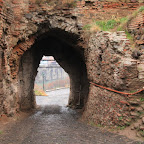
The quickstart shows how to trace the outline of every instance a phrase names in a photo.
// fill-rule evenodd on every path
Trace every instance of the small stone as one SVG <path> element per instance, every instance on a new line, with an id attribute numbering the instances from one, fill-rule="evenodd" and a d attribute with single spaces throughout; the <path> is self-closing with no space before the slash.
<path id="1" fill-rule="evenodd" d="M 30 19 L 32 18 L 32 15 L 30 14 L 25 14 L 25 18 Z"/>
<path id="2" fill-rule="evenodd" d="M 130 107 L 130 110 L 133 111 L 137 108 L 134 107 Z"/>
<path id="3" fill-rule="evenodd" d="M 136 112 L 130 112 L 130 115 L 133 116 L 138 117 L 140 115 Z"/>
<path id="4" fill-rule="evenodd" d="M 136 135 L 137 137 L 141 137 L 141 135 L 138 131 Z"/>
<path id="5" fill-rule="evenodd" d="M 144 126 L 140 126 L 140 130 L 144 130 Z"/>
<path id="6" fill-rule="evenodd" d="M 144 111 L 144 104 L 142 104 L 141 107 Z"/>
<path id="7" fill-rule="evenodd" d="M 139 40 L 140 40 L 141 36 L 139 34 L 136 39 Z"/>
<path id="8" fill-rule="evenodd" d="M 132 4 L 133 3 L 137 2 L 137 0 L 131 0 Z"/>
<path id="9" fill-rule="evenodd" d="M 138 129 L 140 126 L 140 124 L 138 123 L 134 123 L 133 125 L 134 129 Z"/>
<path id="10" fill-rule="evenodd" d="M 140 49 L 144 49 L 144 45 L 140 45 Z"/>
<path id="11" fill-rule="evenodd" d="M 140 51 L 136 50 L 134 52 L 133 50 L 132 56 L 133 58 L 138 59 L 142 54 Z"/>
<path id="12" fill-rule="evenodd" d="M 139 102 L 135 100 L 131 100 L 128 102 L 132 105 L 134 105 L 138 106 L 139 104 Z"/>
<path id="13" fill-rule="evenodd" d="M 131 130 L 134 130 L 135 129 L 133 125 L 131 128 Z"/>
<path id="14" fill-rule="evenodd" d="M 121 114 L 117 113 L 117 115 L 118 117 L 123 116 Z"/>
<path id="15" fill-rule="evenodd" d="M 142 117 L 142 122 L 144 125 L 144 117 Z"/>
<path id="16" fill-rule="evenodd" d="M 136 110 L 139 112 L 143 110 L 141 107 L 137 107 Z"/>

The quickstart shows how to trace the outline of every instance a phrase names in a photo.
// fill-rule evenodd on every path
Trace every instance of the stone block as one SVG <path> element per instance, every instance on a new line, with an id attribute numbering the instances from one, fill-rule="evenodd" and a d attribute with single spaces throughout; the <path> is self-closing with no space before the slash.
<path id="1" fill-rule="evenodd" d="M 138 117 L 140 115 L 136 112 L 130 112 L 130 115 L 136 117 Z"/>
<path id="2" fill-rule="evenodd" d="M 138 78 L 140 79 L 144 79 L 144 72 L 140 72 L 142 73 L 139 73 Z"/>
<path id="3" fill-rule="evenodd" d="M 140 130 L 144 130 L 144 126 L 142 126 L 144 125 L 140 126 L 139 130 L 140 128 Z"/>
<path id="4" fill-rule="evenodd" d="M 141 64 L 138 64 L 137 68 L 139 72 L 144 72 L 144 64 L 143 63 L 139 63 Z"/>

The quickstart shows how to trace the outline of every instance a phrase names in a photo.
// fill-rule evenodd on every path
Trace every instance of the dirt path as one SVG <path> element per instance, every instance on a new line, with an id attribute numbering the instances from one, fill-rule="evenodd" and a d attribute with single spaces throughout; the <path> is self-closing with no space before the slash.
<path id="1" fill-rule="evenodd" d="M 7 129 L 4 133 L 0 134 L 0 144 L 140 144 L 139 142 L 135 142 L 126 138 L 126 137 L 113 134 L 109 132 L 103 131 L 98 128 L 87 125 L 83 123 L 78 120 L 79 116 L 76 111 L 74 111 L 66 107 L 64 104 L 67 100 L 68 95 L 62 92 L 60 96 L 58 91 L 55 97 L 57 99 L 54 103 L 54 98 L 52 94 L 47 97 L 46 96 L 44 102 L 41 97 L 36 98 L 39 102 L 40 103 L 38 104 L 43 103 L 43 104 L 35 113 L 28 117 L 18 122 L 17 122 Z M 52 98 L 52 101 L 47 106 L 46 100 L 50 101 Z M 55 102 L 58 104 L 56 106 Z"/>

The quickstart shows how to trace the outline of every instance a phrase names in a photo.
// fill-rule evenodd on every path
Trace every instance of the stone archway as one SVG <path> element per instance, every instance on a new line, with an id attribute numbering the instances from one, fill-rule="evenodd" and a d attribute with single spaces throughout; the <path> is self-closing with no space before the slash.
<path id="1" fill-rule="evenodd" d="M 48 55 L 53 55 L 59 64 L 68 72 L 71 79 L 71 91 L 69 103 L 71 106 L 76 107 L 79 102 L 79 93 L 81 88 L 81 96 L 80 107 L 84 107 L 83 118 L 88 121 L 92 121 L 95 123 L 105 125 L 124 125 L 127 119 L 138 118 L 131 115 L 131 102 L 135 101 L 136 97 L 132 99 L 88 84 L 89 81 L 96 83 L 100 85 L 121 91 L 133 91 L 142 88 L 144 84 L 144 72 L 143 68 L 144 66 L 143 62 L 144 60 L 143 55 L 137 60 L 131 56 L 132 50 L 130 47 L 129 41 L 126 37 L 125 32 L 104 32 L 100 31 L 92 33 L 85 37 L 85 33 L 82 29 L 82 26 L 77 17 L 68 10 L 51 10 L 42 8 L 35 9 L 35 6 L 30 5 L 25 3 L 25 4 L 16 1 L 12 3 L 10 0 L 6 0 L 3 4 L 3 16 L 1 20 L 2 26 L 0 29 L 0 40 L 1 44 L 0 49 L 0 55 L 3 59 L 0 59 L 0 104 L 1 102 L 0 111 L 0 115 L 5 114 L 10 116 L 23 109 L 28 109 L 34 106 L 33 87 L 34 79 L 39 62 L 43 54 Z M 123 115 L 123 121 L 119 121 L 119 116 Z M 24 2 L 29 2 L 28 0 Z"/>
<path id="2" fill-rule="evenodd" d="M 19 90 L 18 89 L 19 96 L 20 110 L 29 109 L 33 107 L 35 102 L 33 93 L 34 83 L 35 77 L 37 73 L 37 69 L 40 61 L 43 55 L 52 56 L 54 56 L 55 60 L 60 64 L 69 75 L 70 79 L 70 89 L 69 106 L 74 108 L 78 107 L 81 108 L 85 105 L 87 98 L 89 89 L 89 85 L 87 77 L 87 72 L 85 63 L 84 58 L 84 53 L 83 48 L 79 47 L 73 45 L 74 40 L 76 44 L 77 38 L 77 36 L 73 37 L 73 41 L 65 41 L 66 37 L 71 37 L 71 34 L 68 33 L 58 29 L 54 29 L 49 31 L 49 32 L 38 37 L 34 44 L 26 51 L 20 59 L 20 63 L 18 72 L 18 76 Z"/>

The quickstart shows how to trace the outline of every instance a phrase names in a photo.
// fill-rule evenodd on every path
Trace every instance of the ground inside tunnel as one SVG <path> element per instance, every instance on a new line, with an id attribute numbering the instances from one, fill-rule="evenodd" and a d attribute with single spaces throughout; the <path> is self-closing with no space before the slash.
<path id="1" fill-rule="evenodd" d="M 25 110 L 30 109 L 35 106 L 35 97 L 33 92 L 34 88 L 35 76 L 36 78 L 37 73 L 37 69 L 41 60 L 43 55 L 48 56 L 53 56 L 54 58 L 59 64 L 68 74 L 70 78 L 70 94 L 69 98 L 68 105 L 73 108 L 83 108 L 87 100 L 87 98 L 89 90 L 89 85 L 87 77 L 87 72 L 84 57 L 84 51 L 81 49 L 77 49 L 72 43 L 76 43 L 75 38 L 75 37 L 70 35 L 65 32 L 62 32 L 58 30 L 59 31 L 52 31 L 41 36 L 37 38 L 36 42 L 34 44 L 31 48 L 27 50 L 21 58 L 20 62 L 18 75 L 19 83 L 20 109 Z M 67 41 L 67 37 L 72 40 L 71 41 Z"/>

